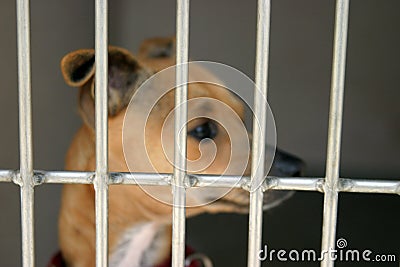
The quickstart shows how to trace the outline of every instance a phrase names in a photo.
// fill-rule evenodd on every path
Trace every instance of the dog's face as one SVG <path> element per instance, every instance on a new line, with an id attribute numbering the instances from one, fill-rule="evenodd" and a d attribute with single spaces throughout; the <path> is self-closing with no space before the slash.
<path id="1" fill-rule="evenodd" d="M 249 154 L 243 153 L 235 158 L 231 158 L 232 145 L 231 140 L 236 137 L 229 136 L 225 129 L 215 121 L 207 118 L 213 115 L 223 113 L 215 102 L 206 100 L 217 100 L 222 102 L 232 109 L 241 121 L 244 117 L 244 105 L 240 100 L 225 88 L 213 84 L 200 83 L 188 85 L 188 99 L 204 98 L 200 105 L 188 103 L 189 115 L 192 110 L 196 110 L 198 118 L 188 122 L 188 136 L 187 145 L 188 173 L 249 175 L 249 162 Z M 123 151 L 122 130 L 127 106 L 134 93 L 141 84 L 153 74 L 175 64 L 175 40 L 171 38 L 154 38 L 142 42 L 137 58 L 122 48 L 110 47 L 109 52 L 109 86 L 108 90 L 109 114 L 109 163 L 111 171 L 129 171 Z M 124 152 L 130 154 L 135 166 L 134 172 L 149 172 L 170 173 L 174 170 L 171 161 L 165 154 L 165 146 L 173 143 L 173 120 L 169 117 L 169 123 L 165 123 L 168 116 L 174 108 L 174 92 L 170 91 L 158 101 L 152 110 L 146 123 L 145 136 L 146 155 L 136 153 L 136 149 L 143 140 L 130 140 L 130 149 Z M 84 121 L 89 128 L 94 129 L 94 50 L 78 50 L 67 55 L 62 62 L 62 71 L 65 79 L 69 85 L 80 88 L 80 110 Z M 234 189 L 220 203 L 204 206 L 200 210 L 215 211 L 247 211 L 248 197 L 246 191 Z M 272 168 L 272 174 L 290 176 L 297 174 L 301 171 L 301 161 L 278 150 L 277 155 L 278 160 Z M 215 150 L 216 154 L 212 162 L 202 169 L 197 166 L 204 150 Z M 288 194 L 270 192 L 267 197 L 272 205 Z M 244 147 L 237 150 L 245 151 L 250 142 L 248 136 L 239 136 Z M 194 205 L 207 202 L 207 199 L 188 199 Z M 143 161 L 146 156 L 151 159 L 154 169 L 150 169 Z M 128 127 L 135 128 L 135 121 L 126 122 Z M 202 75 L 213 75 L 204 70 L 200 70 Z M 202 198 L 201 194 L 192 194 L 196 198 Z M 147 114 L 135 114 L 140 117 L 147 116 Z M 243 162 L 248 163 L 243 169 Z M 229 163 L 232 167 L 227 170 Z"/>
<path id="2" fill-rule="evenodd" d="M 109 129 L 109 165 L 110 171 L 120 171 L 151 172 L 155 170 L 160 173 L 173 173 L 173 166 L 165 151 L 172 151 L 174 138 L 173 133 L 173 119 L 168 116 L 174 108 L 174 92 L 172 91 L 163 96 L 153 108 L 146 122 L 145 133 L 146 156 L 138 148 L 144 141 L 133 138 L 129 140 L 129 148 L 123 147 L 122 134 L 124 121 L 128 104 L 132 96 L 141 84 L 153 74 L 175 64 L 175 41 L 171 38 L 156 38 L 145 41 L 141 47 L 136 58 L 124 49 L 113 47 L 109 48 L 109 85 L 108 89 Z M 188 173 L 248 175 L 250 163 L 248 150 L 250 139 L 247 134 L 243 135 L 239 129 L 228 134 L 225 128 L 209 117 L 223 116 L 224 112 L 213 100 L 221 101 L 235 113 L 238 119 L 232 127 L 241 127 L 244 116 L 244 105 L 240 100 L 225 88 L 215 85 L 202 83 L 188 85 L 188 100 L 202 98 L 199 104 L 188 104 L 188 113 L 195 112 L 198 118 L 189 121 L 187 126 L 188 134 L 187 146 L 188 168 Z M 80 88 L 79 106 L 82 117 L 88 129 L 94 129 L 94 50 L 80 50 L 69 54 L 62 60 L 62 69 L 64 77 L 69 85 Z M 233 189 L 219 201 L 213 202 L 208 205 L 199 205 L 212 201 L 221 190 L 208 188 L 204 190 L 189 192 L 188 205 L 199 206 L 188 210 L 188 216 L 204 212 L 246 212 L 248 208 L 248 193 L 240 189 Z M 114 201 L 126 198 L 125 203 L 139 201 L 150 209 L 153 217 L 169 220 L 171 207 L 148 197 L 136 187 L 124 186 L 111 187 L 110 193 L 111 213 Z M 301 170 L 301 161 L 278 150 L 276 163 L 272 166 L 272 175 L 279 175 L 290 176 L 297 175 Z M 275 192 L 267 192 L 266 197 L 267 205 L 273 206 L 288 197 L 289 193 Z M 232 138 L 238 138 L 243 141 L 235 148 L 244 152 L 235 158 L 231 158 L 232 144 Z M 208 153 L 216 153 L 207 168 L 201 168 L 199 160 Z M 155 189 L 159 195 L 171 195 L 170 187 L 159 187 Z M 125 126 L 135 131 L 137 126 L 134 121 L 125 121 Z M 134 166 L 134 170 L 128 168 L 125 157 L 127 153 Z M 142 117 L 147 115 L 139 112 L 135 116 Z M 152 169 L 147 165 L 148 160 L 152 163 Z M 136 105 L 145 105 L 148 103 L 136 103 Z M 201 72 L 206 76 L 211 73 Z M 144 202 L 143 198 L 149 199 Z"/>

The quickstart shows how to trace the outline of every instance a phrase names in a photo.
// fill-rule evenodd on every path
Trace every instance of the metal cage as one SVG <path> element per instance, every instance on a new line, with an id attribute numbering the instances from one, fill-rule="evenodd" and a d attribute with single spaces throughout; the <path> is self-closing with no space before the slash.
<path id="1" fill-rule="evenodd" d="M 107 267 L 108 259 L 108 186 L 112 184 L 134 184 L 171 186 L 173 195 L 173 224 L 172 263 L 173 267 L 184 267 L 185 231 L 185 185 L 200 186 L 210 182 L 214 177 L 205 175 L 189 175 L 185 172 L 186 158 L 178 152 L 178 145 L 186 151 L 186 130 L 179 131 L 185 124 L 187 116 L 187 106 L 179 105 L 187 100 L 187 85 L 178 87 L 175 96 L 175 104 L 177 108 L 177 115 L 175 119 L 175 171 L 160 179 L 158 175 L 138 173 L 108 173 L 107 129 L 107 54 L 108 36 L 107 0 L 96 0 L 95 28 L 96 86 L 95 104 L 96 108 L 96 172 L 40 171 L 34 170 L 32 158 L 31 76 L 29 0 L 17 0 L 19 110 L 20 152 L 20 169 L 16 171 L 10 170 L 0 170 L 0 182 L 13 182 L 20 185 L 21 203 L 22 251 L 23 267 L 31 267 L 35 265 L 34 234 L 34 187 L 44 183 L 68 183 L 93 184 L 96 192 L 96 267 Z M 324 194 L 324 206 L 321 250 L 327 250 L 335 247 L 335 238 L 337 219 L 338 193 L 346 192 L 400 194 L 400 181 L 355 179 L 339 178 L 341 133 L 346 53 L 349 5 L 349 0 L 337 0 L 329 119 L 329 129 L 326 168 L 326 176 L 319 178 L 289 177 L 285 178 L 267 177 L 264 183 L 255 191 L 250 193 L 250 203 L 248 257 L 248 267 L 260 267 L 258 255 L 261 245 L 262 221 L 262 203 L 263 195 L 266 190 L 289 190 L 318 191 Z M 267 95 L 271 0 L 258 0 L 257 44 L 256 57 L 256 85 Z M 177 44 L 176 60 L 178 65 L 175 84 L 186 84 L 188 72 L 187 65 L 179 65 L 188 61 L 189 11 L 189 0 L 177 0 L 176 36 Z M 236 178 L 227 176 L 223 181 L 214 181 L 211 186 L 222 187 L 241 187 L 248 191 L 251 181 L 263 175 L 260 167 L 253 163 L 251 177 L 242 177 L 239 184 Z M 263 163 L 265 141 L 256 136 L 265 136 L 266 124 L 254 128 L 252 158 L 259 158 Z M 255 101 L 255 116 L 266 119 L 266 107 L 256 96 Z M 320 263 L 322 267 L 334 266 L 334 260 L 326 258 Z"/>

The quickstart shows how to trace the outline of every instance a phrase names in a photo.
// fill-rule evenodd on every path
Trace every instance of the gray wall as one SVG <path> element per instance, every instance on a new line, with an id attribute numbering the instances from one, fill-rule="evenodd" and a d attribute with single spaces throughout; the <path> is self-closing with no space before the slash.
<path id="1" fill-rule="evenodd" d="M 399 0 L 352 0 L 351 9 L 348 66 L 346 80 L 341 177 L 370 177 L 399 178 L 400 122 L 399 92 L 400 33 Z M 334 15 L 334 0 L 278 0 L 273 2 L 269 98 L 276 120 L 279 146 L 302 157 L 308 164 L 306 176 L 324 176 Z M 80 124 L 76 106 L 76 90 L 65 85 L 59 70 L 59 62 L 63 55 L 75 49 L 94 47 L 93 1 L 33 1 L 31 5 L 32 77 L 35 169 L 63 169 L 64 154 L 74 133 Z M 216 61 L 232 65 L 253 78 L 256 12 L 256 1 L 203 0 L 191 2 L 191 16 L 190 55 L 192 59 Z M 350 246 L 356 248 L 373 248 L 376 252 L 399 254 L 400 218 L 398 214 L 400 203 L 398 196 L 348 194 L 340 196 L 338 236 L 347 238 Z M 18 168 L 18 127 L 15 2 L 0 0 L 0 124 L 0 169 Z M 266 213 L 264 217 L 264 243 L 273 248 L 318 248 L 320 243 L 322 195 L 318 193 L 297 193 L 292 199 L 279 208 Z M 110 43 L 135 51 L 142 39 L 153 36 L 173 35 L 175 22 L 175 1 L 132 1 L 110 0 Z M 205 216 L 188 221 L 188 243 L 196 248 L 209 254 L 218 266 L 245 266 L 247 217 L 236 215 Z M 60 186 L 43 185 L 36 190 L 36 242 L 37 266 L 44 266 L 57 247 L 57 212 L 59 205 Z M 0 183 L 0 266 L 20 266 L 19 194 L 17 186 Z M 346 263 L 337 266 L 364 266 L 363 263 Z M 291 264 L 275 262 L 271 266 L 287 266 Z M 306 263 L 302 266 L 317 266 L 317 263 Z"/>

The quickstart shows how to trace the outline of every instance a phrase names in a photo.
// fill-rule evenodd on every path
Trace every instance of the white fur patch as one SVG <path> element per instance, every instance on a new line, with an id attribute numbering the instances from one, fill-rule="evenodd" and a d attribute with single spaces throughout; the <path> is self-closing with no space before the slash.
<path id="1" fill-rule="evenodd" d="M 110 263 L 110 267 L 151 267 L 155 265 L 158 258 L 158 246 L 160 234 L 160 226 L 155 223 L 144 223 L 146 224 L 141 224 L 130 229 L 125 233 L 115 252 L 111 256 Z"/>

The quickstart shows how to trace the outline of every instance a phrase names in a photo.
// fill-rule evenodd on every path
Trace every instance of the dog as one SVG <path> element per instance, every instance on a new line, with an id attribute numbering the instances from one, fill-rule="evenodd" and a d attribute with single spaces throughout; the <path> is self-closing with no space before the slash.
<path id="1" fill-rule="evenodd" d="M 164 266 L 163 263 L 170 258 L 171 248 L 171 206 L 151 197 L 138 186 L 116 185 L 109 187 L 109 247 L 110 267 L 139 267 Z M 108 127 L 109 171 L 118 172 L 129 172 L 124 156 L 122 141 L 122 131 L 125 114 L 131 97 L 143 82 L 154 74 L 175 64 L 175 38 L 153 38 L 144 41 L 140 47 L 137 56 L 132 55 L 129 51 L 118 47 L 109 47 L 108 108 Z M 93 185 L 67 184 L 63 188 L 59 221 L 59 243 L 65 265 L 69 267 L 95 267 L 95 194 Z M 79 111 L 83 121 L 82 127 L 78 130 L 66 155 L 66 169 L 77 171 L 95 171 L 95 137 L 94 86 L 95 64 L 94 49 L 82 49 L 68 54 L 62 59 L 61 68 L 64 79 L 68 85 L 79 88 Z M 199 143 L 204 139 L 212 139 L 217 147 L 216 158 L 208 168 L 199 172 L 205 174 L 218 174 L 222 172 L 229 156 L 229 144 L 227 135 L 220 126 L 209 120 L 194 120 L 188 128 L 187 153 L 189 159 L 195 159 L 200 156 Z M 156 170 L 161 173 L 173 173 L 173 167 L 164 155 L 160 139 L 163 120 L 174 107 L 174 93 L 170 92 L 161 99 L 148 119 L 149 131 L 145 132 L 151 142 L 148 146 L 148 157 L 154 162 Z M 233 189 L 219 200 L 206 205 L 188 208 L 186 213 L 188 217 L 203 213 L 232 212 L 247 213 L 249 201 L 247 190 Z M 227 90 L 204 84 L 190 84 L 188 88 L 188 98 L 192 99 L 203 96 L 221 101 L 227 105 L 243 120 L 244 116 L 244 105 L 238 98 Z M 270 174 L 278 176 L 300 176 L 304 164 L 300 159 L 278 150 Z M 279 203 L 291 194 L 287 192 L 270 191 L 265 194 L 266 202 L 270 204 Z M 146 155 L 135 155 L 135 144 L 143 140 L 132 140 L 132 151 L 138 171 L 143 172 L 153 171 L 141 167 L 141 162 Z M 195 203 L 205 201 L 196 199 L 196 194 L 191 201 Z M 125 127 L 136 127 L 133 122 Z M 250 174 L 247 166 L 245 174 Z"/>

